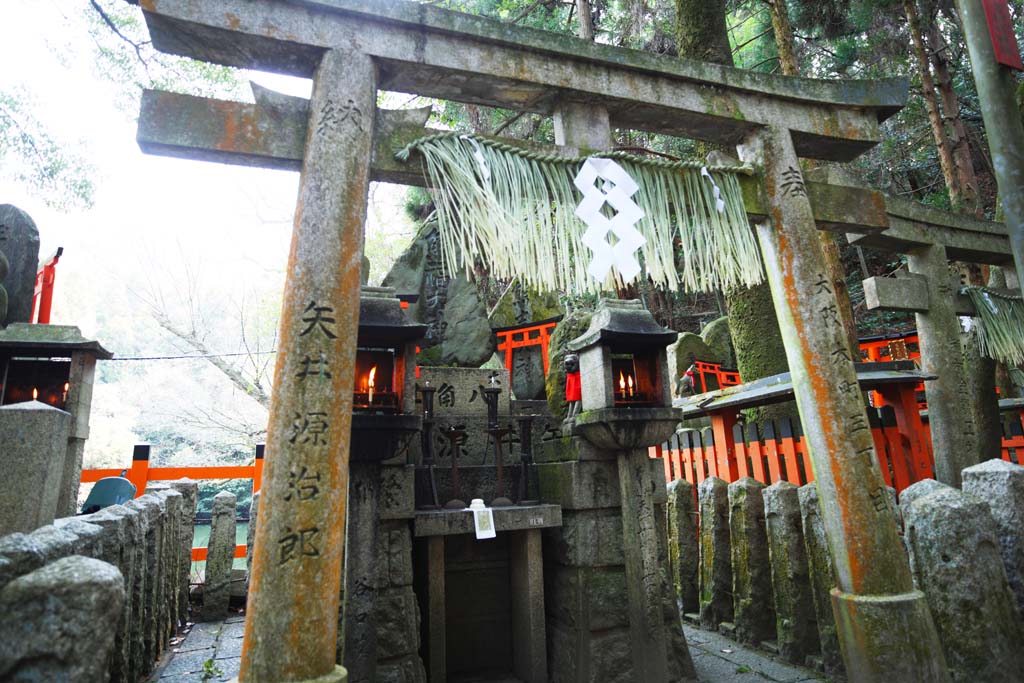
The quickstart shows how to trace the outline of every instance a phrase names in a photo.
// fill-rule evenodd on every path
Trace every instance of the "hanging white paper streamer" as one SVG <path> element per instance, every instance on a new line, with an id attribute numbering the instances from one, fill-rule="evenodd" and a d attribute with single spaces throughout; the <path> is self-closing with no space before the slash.
<path id="1" fill-rule="evenodd" d="M 574 179 L 574 184 L 584 196 L 574 213 L 589 227 L 581 239 L 582 243 L 593 251 L 593 258 L 587 270 L 590 275 L 601 282 L 606 280 L 613 266 L 618 270 L 626 283 L 632 280 L 642 271 L 634 253 L 646 244 L 645 237 L 633 227 L 646 213 L 630 198 L 639 188 L 631 176 L 614 160 L 598 158 L 588 158 Z M 617 212 L 610 220 L 600 212 L 606 202 Z M 613 233 L 619 241 L 613 245 L 606 240 L 609 232 Z M 595 183 L 601 179 L 600 187 Z"/>
<path id="2" fill-rule="evenodd" d="M 726 205 L 725 201 L 721 198 L 721 192 L 720 188 L 714 180 L 706 166 L 701 168 L 701 175 L 707 178 L 711 182 L 713 189 L 713 195 L 716 201 L 716 208 L 719 214 L 723 214 L 725 211 Z"/>
<path id="3" fill-rule="evenodd" d="M 491 173 L 488 165 L 482 151 L 480 144 L 472 137 L 468 135 L 463 135 L 459 137 L 464 140 L 468 140 L 474 148 L 474 152 L 473 155 L 479 167 L 485 183 L 490 181 Z"/>

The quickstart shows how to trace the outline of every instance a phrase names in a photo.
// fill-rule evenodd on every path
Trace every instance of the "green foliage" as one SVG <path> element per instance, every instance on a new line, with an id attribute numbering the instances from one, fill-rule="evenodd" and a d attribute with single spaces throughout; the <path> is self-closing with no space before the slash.
<path id="1" fill-rule="evenodd" d="M 224 671 L 216 665 L 215 660 L 211 658 L 203 662 L 203 669 L 201 675 L 201 679 L 204 683 L 218 678 L 223 675 Z"/>
<path id="2" fill-rule="evenodd" d="M 94 41 L 95 49 L 92 58 L 98 76 L 119 85 L 117 105 L 133 118 L 137 115 L 139 98 L 143 88 L 170 90 L 199 96 L 244 99 L 246 95 L 246 83 L 239 70 L 158 52 L 152 47 L 140 8 L 118 0 L 91 0 L 82 10 L 86 16 L 88 30 Z"/>
<path id="3" fill-rule="evenodd" d="M 92 165 L 63 141 L 58 141 L 47 132 L 33 114 L 31 98 L 24 88 L 11 91 L 0 91 L 0 166 L 3 174 L 34 188 L 47 205 L 62 210 L 92 207 L 94 188 L 92 177 L 95 171 Z"/>

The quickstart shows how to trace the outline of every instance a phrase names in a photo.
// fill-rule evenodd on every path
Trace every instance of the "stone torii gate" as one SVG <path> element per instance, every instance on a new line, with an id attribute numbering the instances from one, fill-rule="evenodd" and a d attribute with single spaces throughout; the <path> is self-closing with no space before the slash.
<path id="1" fill-rule="evenodd" d="M 848 162 L 880 141 L 879 123 L 903 106 L 906 88 L 902 80 L 834 83 L 761 74 L 615 48 L 421 5 L 392 0 L 249 0 L 245 2 L 197 3 L 192 0 L 140 0 L 155 48 L 211 62 L 314 78 L 312 97 L 308 104 L 263 93 L 255 106 L 148 93 L 139 132 L 149 151 L 300 170 L 302 175 L 281 318 L 281 335 L 267 440 L 267 456 L 240 677 L 242 681 L 344 680 L 344 671 L 334 662 L 344 514 L 360 270 L 367 191 L 371 178 L 399 180 L 419 172 L 391 160 L 401 130 L 417 122 L 376 111 L 377 89 L 555 115 L 556 141 L 568 153 L 608 148 L 611 126 L 694 138 L 738 147 L 741 158 L 763 175 L 746 188 L 786 348 L 836 567 L 838 588 L 832 594 L 848 672 L 853 680 L 946 680 L 946 673 L 935 630 L 922 594 L 914 589 L 874 455 L 870 429 L 816 236 L 814 203 L 823 226 L 849 230 L 846 210 L 874 215 L 867 225 L 884 229 L 887 218 L 874 193 L 849 191 L 832 207 L 814 200 L 829 191 L 803 182 L 799 157 Z M 301 467 L 319 473 L 323 484 L 316 499 L 297 502 L 288 495 L 289 481 Z M 313 358 L 330 367 L 327 381 L 310 382 L 301 368 Z M 855 207 L 874 196 L 874 206 Z"/>
<path id="2" fill-rule="evenodd" d="M 973 315 L 974 309 L 969 299 L 957 293 L 958 283 L 952 280 L 949 270 L 949 259 L 1013 268 L 1013 256 L 1005 225 L 949 213 L 903 199 L 886 198 L 890 227 L 882 233 L 848 235 L 851 244 L 906 254 L 911 277 L 902 278 L 873 277 L 864 281 L 867 308 L 914 312 L 920 341 L 922 369 L 938 378 L 926 382 L 936 479 L 959 488 L 962 469 L 978 463 L 979 448 L 974 439 L 984 437 L 964 403 L 978 398 L 971 395 L 961 352 L 959 315 Z"/>

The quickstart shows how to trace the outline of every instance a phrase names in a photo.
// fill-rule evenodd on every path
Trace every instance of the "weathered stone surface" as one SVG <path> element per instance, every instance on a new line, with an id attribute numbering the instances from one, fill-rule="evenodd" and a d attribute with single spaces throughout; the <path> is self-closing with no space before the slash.
<path id="1" fill-rule="evenodd" d="M 556 419 L 564 418 L 566 414 L 565 389 L 565 375 L 564 358 L 567 351 L 567 343 L 576 338 L 588 329 L 591 319 L 591 312 L 575 309 L 566 314 L 554 329 L 549 341 L 549 359 L 548 374 L 546 380 L 546 394 L 551 413 Z"/>
<path id="2" fill-rule="evenodd" d="M 178 582 L 179 594 L 177 602 L 178 610 L 177 619 L 179 626 L 183 626 L 189 619 L 189 587 L 191 571 L 191 550 L 193 541 L 196 509 L 198 492 L 198 483 L 187 479 L 169 482 L 170 487 L 182 494 L 183 499 L 181 505 L 181 521 L 182 533 L 180 537 L 180 558 Z M 255 519 L 250 525 L 250 533 L 254 533 L 255 525 Z M 258 500 L 259 492 L 253 495 L 254 501 Z M 251 551 L 251 541 L 247 547 L 247 553 Z"/>
<path id="3" fill-rule="evenodd" d="M 29 535 L 22 533 L 13 533 L 0 537 L 0 588 L 21 575 L 26 574 L 43 565 L 45 561 L 40 550 Z"/>
<path id="4" fill-rule="evenodd" d="M 0 489 L 0 535 L 18 532 L 28 532 L 52 522 L 56 515 L 66 453 L 71 414 L 38 401 L 28 401 L 0 407 L 0 466 L 4 471 L 5 483 Z"/>
<path id="5" fill-rule="evenodd" d="M 620 566 L 624 563 L 622 511 L 618 508 L 605 508 L 595 510 L 563 511 L 561 528 L 557 542 L 550 543 L 545 554 L 548 561 L 568 566 L 601 567 Z"/>
<path id="6" fill-rule="evenodd" d="M 986 503 L 950 487 L 943 487 L 903 505 L 907 541 L 915 582 L 924 593 L 940 635 L 952 681 L 1015 681 L 1024 669 L 1024 650 L 1019 646 L 1024 638 L 1024 625 L 1008 584 L 999 546 L 997 528 Z"/>
<path id="7" fill-rule="evenodd" d="M 1019 612 L 1024 616 L 1024 467 L 1001 460 L 988 461 L 965 469 L 962 476 L 963 491 L 986 503 L 995 521 L 1002 558 L 1011 590 L 1014 592 Z"/>
<path id="8" fill-rule="evenodd" d="M 807 656 L 819 650 L 818 634 L 802 526 L 798 488 L 785 480 L 764 489 L 763 496 L 776 621 L 776 639 L 780 656 L 794 663 L 803 664 Z"/>
<path id="9" fill-rule="evenodd" d="M 799 487 L 799 499 L 803 537 L 807 560 L 809 578 L 818 632 L 818 638 L 823 665 L 827 673 L 840 672 L 843 666 L 835 621 L 831 607 L 831 591 L 836 585 L 831 557 L 821 517 L 820 506 L 816 484 L 812 483 Z"/>
<path id="10" fill-rule="evenodd" d="M 568 627 L 585 631 L 601 631 L 613 628 L 628 627 L 629 619 L 626 601 L 622 599 L 626 591 L 625 570 L 619 566 L 598 568 L 578 567 L 562 567 L 548 568 L 546 606 L 549 618 Z"/>
<path id="11" fill-rule="evenodd" d="M 138 608 L 133 603 L 133 588 L 136 570 L 135 557 L 128 510 L 121 505 L 114 505 L 82 518 L 90 524 L 101 528 L 104 536 L 104 556 L 99 558 L 117 567 L 122 574 L 125 596 L 116 631 L 109 667 L 111 680 L 117 683 L 134 681 L 131 670 L 131 643 L 133 620 L 133 610 Z"/>
<path id="12" fill-rule="evenodd" d="M 0 679 L 15 681 L 72 681 L 86 683 L 104 683 L 107 679 L 108 661 L 124 599 L 123 577 L 116 567 L 98 560 L 71 555 L 12 581 L 0 591 L 0 611 L 5 617 L 0 623 Z"/>
<path id="13" fill-rule="evenodd" d="M 495 339 L 488 320 L 486 303 L 482 299 L 475 285 L 463 276 L 452 278 L 448 287 L 447 302 L 444 308 L 444 331 L 441 346 L 441 362 L 445 364 L 453 364 L 463 367 L 477 368 L 493 355 L 495 347 Z"/>
<path id="14" fill-rule="evenodd" d="M 541 499 L 546 502 L 560 505 L 565 510 L 581 510 L 611 507 L 618 507 L 620 503 L 617 468 L 613 459 L 609 461 L 588 461 L 553 463 L 543 463 L 538 465 Z"/>
<path id="15" fill-rule="evenodd" d="M 380 589 L 387 585 L 385 539 L 381 538 L 377 515 L 380 495 L 380 464 L 354 461 L 350 466 L 349 500 L 346 524 L 346 552 L 344 574 L 344 595 L 339 635 L 339 653 L 353 683 L 367 683 L 375 680 L 376 657 L 373 653 L 379 653 L 377 637 L 378 626 L 396 627 L 377 623 Z"/>
<path id="16" fill-rule="evenodd" d="M 707 345 L 712 356 L 711 360 L 722 363 L 728 367 L 736 367 L 736 360 L 729 325 L 729 320 L 727 316 L 723 316 L 709 323 L 701 331 L 701 337 Z"/>
<path id="17" fill-rule="evenodd" d="M 207 622 L 225 618 L 230 597 L 230 584 L 236 534 L 236 495 L 226 491 L 220 491 L 213 499 L 211 526 L 204 577 L 202 619 Z"/>
<path id="18" fill-rule="evenodd" d="M 730 537 L 731 550 L 734 623 L 738 640 L 746 642 L 758 642 L 771 639 L 775 636 L 775 622 L 769 557 L 765 526 L 765 513 L 762 493 L 765 486 L 752 478 L 746 477 L 730 484 L 728 488 Z"/>
<path id="19" fill-rule="evenodd" d="M 668 346 L 667 350 L 669 362 L 669 367 L 673 370 L 672 379 L 674 396 L 678 397 L 683 395 L 678 391 L 680 379 L 694 362 L 700 360 L 711 362 L 722 362 L 714 356 L 714 352 L 701 336 L 690 332 L 681 332 L 676 342 Z M 700 387 L 698 386 L 685 394 L 687 395 L 700 392 Z M 719 388 L 716 386 L 708 386 L 708 390 Z"/>
<path id="20" fill-rule="evenodd" d="M 39 260 L 39 249 L 40 241 L 38 229 L 30 216 L 19 208 L 9 204 L 0 205 L 0 250 L 6 258 L 9 267 L 7 275 L 0 283 L 7 292 L 7 314 L 0 322 L 5 326 L 13 322 L 30 322 L 35 283 Z"/>
<path id="21" fill-rule="evenodd" d="M 667 514 L 668 522 L 668 553 L 673 585 L 676 593 L 682 602 L 684 612 L 699 613 L 699 583 L 700 569 L 698 535 L 699 526 L 695 501 L 695 486 L 683 479 L 677 479 L 667 485 L 668 496 Z"/>
<path id="22" fill-rule="evenodd" d="M 414 488 L 414 482 L 415 470 L 413 466 L 402 465 L 385 465 L 381 467 L 381 477 L 379 511 L 380 520 L 399 519 L 409 519 L 413 517 L 415 509 Z"/>
<path id="23" fill-rule="evenodd" d="M 700 613 L 702 626 L 714 630 L 722 621 L 732 621 L 733 615 L 732 588 L 732 560 L 730 546 L 729 507 L 728 483 L 716 477 L 708 477 L 698 485 L 698 497 L 700 516 Z"/>
<path id="24" fill-rule="evenodd" d="M 158 632 L 159 615 L 162 596 L 161 589 L 162 585 L 161 578 L 162 567 L 160 563 L 163 532 L 162 519 L 165 513 L 166 507 L 163 500 L 158 496 L 150 494 L 130 501 L 124 505 L 136 507 L 145 519 L 145 535 L 142 547 L 144 551 L 144 569 L 141 573 L 144 580 L 142 601 L 143 611 L 141 628 L 136 635 L 141 644 L 142 650 L 141 664 L 145 672 L 149 672 L 156 661 L 163 644 Z"/>
<path id="25" fill-rule="evenodd" d="M 376 600 L 376 651 L 378 659 L 386 660 L 415 653 L 418 649 L 419 637 L 419 613 L 414 593 L 411 586 L 404 586 L 382 591 Z"/>
<path id="26" fill-rule="evenodd" d="M 434 401 L 435 416 L 434 449 L 438 466 L 450 465 L 451 451 L 451 441 L 441 434 L 450 427 L 460 427 L 466 430 L 466 436 L 460 447 L 460 458 L 463 465 L 471 463 L 480 464 L 486 451 L 489 464 L 493 464 L 494 458 L 488 435 L 485 431 L 487 422 L 487 408 L 481 392 L 482 387 L 489 386 L 492 377 L 502 389 L 498 402 L 498 415 L 508 415 L 510 410 L 509 379 L 507 369 L 495 370 L 449 367 L 420 367 L 419 383 L 429 381 L 437 390 Z M 510 465 L 518 461 L 511 449 L 503 448 L 504 462 Z M 412 449 L 418 452 L 419 444 L 417 439 Z"/>

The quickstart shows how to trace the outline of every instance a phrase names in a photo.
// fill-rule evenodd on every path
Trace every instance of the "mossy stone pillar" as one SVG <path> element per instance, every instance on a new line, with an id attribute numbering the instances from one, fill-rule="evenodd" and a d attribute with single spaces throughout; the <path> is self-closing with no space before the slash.
<path id="1" fill-rule="evenodd" d="M 756 643 L 775 637 L 775 624 L 768 545 L 766 536 L 764 503 L 762 493 L 766 486 L 752 478 L 746 477 L 728 485 L 730 542 L 731 546 L 733 617 L 737 638 L 742 641 Z"/>
<path id="2" fill-rule="evenodd" d="M 822 519 L 832 552 L 838 586 L 831 594 L 847 673 L 854 681 L 947 681 L 948 675 L 936 630 L 923 595 L 915 589 L 878 466 L 870 428 L 838 308 L 817 235 L 813 213 L 791 135 L 786 128 L 769 126 L 750 136 L 740 148 L 742 159 L 763 169 L 768 201 L 768 218 L 757 225 L 757 233 L 785 345 L 795 395 L 821 501 Z"/>
<path id="3" fill-rule="evenodd" d="M 701 623 L 704 628 L 716 629 L 722 621 L 732 621 L 733 616 L 731 559 L 729 517 L 728 484 L 718 477 L 707 477 L 698 487 L 700 522 L 699 606 Z"/>
<path id="4" fill-rule="evenodd" d="M 339 598 L 343 555 L 350 436 L 365 216 L 377 91 L 377 68 L 368 54 L 335 48 L 325 52 L 315 73 L 299 194 L 281 316 L 280 339 L 268 428 L 263 485 L 258 517 L 239 680 L 246 682 L 316 680 L 321 683 L 346 680 L 345 670 L 336 664 Z M 304 358 L 324 361 L 331 374 L 325 379 L 301 372 Z"/>

